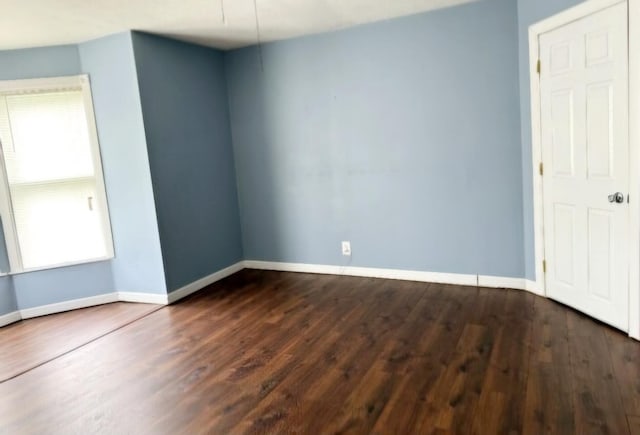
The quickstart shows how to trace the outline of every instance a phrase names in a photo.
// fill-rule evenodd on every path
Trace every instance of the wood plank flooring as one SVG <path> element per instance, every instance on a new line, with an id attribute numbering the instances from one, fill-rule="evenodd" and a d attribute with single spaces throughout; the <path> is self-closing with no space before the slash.
<path id="1" fill-rule="evenodd" d="M 74 349 L 130 323 L 158 309 L 158 305 L 124 303 L 112 303 L 53 315 L 30 319 L 15 323 L 0 329 L 0 382 L 4 381 L 58 357 Z"/>
<path id="2" fill-rule="evenodd" d="M 640 430 L 640 345 L 622 334 L 554 302 L 524 292 L 361 278 L 283 273 L 245 270 L 175 305 L 154 312 L 58 358 L 0 384 L 0 433 L 15 434 L 45 433 L 166 434 L 186 433 L 349 434 L 544 434 L 638 434 Z M 78 331 L 68 328 L 69 338 Z M 64 342 L 64 334 L 53 340 Z"/>

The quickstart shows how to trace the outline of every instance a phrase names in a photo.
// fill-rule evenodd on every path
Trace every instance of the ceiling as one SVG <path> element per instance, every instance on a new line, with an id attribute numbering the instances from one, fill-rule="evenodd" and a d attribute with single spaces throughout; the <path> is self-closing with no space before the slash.
<path id="1" fill-rule="evenodd" d="M 145 31 L 223 49 L 230 49 L 255 44 L 257 40 L 254 0 L 0 0 L 0 50 L 74 43 L 78 43 L 131 29 Z M 256 0 L 262 42 L 328 31 L 360 24 L 413 14 L 469 2 L 474 0 Z"/>

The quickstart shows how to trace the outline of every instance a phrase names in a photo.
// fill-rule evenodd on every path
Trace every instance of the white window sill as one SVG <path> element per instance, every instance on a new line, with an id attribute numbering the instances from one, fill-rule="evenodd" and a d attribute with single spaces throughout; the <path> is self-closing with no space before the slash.
<path id="1" fill-rule="evenodd" d="M 93 263 L 98 263 L 107 261 L 111 260 L 115 257 L 113 256 L 104 257 L 98 258 L 75 262 L 63 263 L 55 265 L 37 268 L 25 269 L 25 270 L 16 272 L 0 273 L 0 277 L 8 276 L 12 276 L 26 274 L 34 272 L 41 272 L 49 270 L 60 269 L 70 267 L 92 264 Z"/>

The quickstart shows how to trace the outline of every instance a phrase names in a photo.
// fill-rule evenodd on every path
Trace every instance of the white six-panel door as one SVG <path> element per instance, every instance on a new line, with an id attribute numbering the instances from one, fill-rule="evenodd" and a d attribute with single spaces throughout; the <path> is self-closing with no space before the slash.
<path id="1" fill-rule="evenodd" d="M 623 330 L 628 331 L 629 264 L 628 259 L 629 217 L 628 196 L 629 186 L 627 4 L 623 2 L 539 36 L 541 68 L 540 76 L 541 136 L 543 168 L 544 249 L 546 264 L 545 284 L 548 296 Z M 618 192 L 624 196 L 622 202 L 611 196 Z"/>

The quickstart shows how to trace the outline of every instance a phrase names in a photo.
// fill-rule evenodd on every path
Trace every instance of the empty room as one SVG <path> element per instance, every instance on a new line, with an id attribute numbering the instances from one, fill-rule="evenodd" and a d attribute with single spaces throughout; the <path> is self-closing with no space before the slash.
<path id="1" fill-rule="evenodd" d="M 0 435 L 39 434 L 640 434 L 640 0 L 58 0 L 0 0 Z"/>

